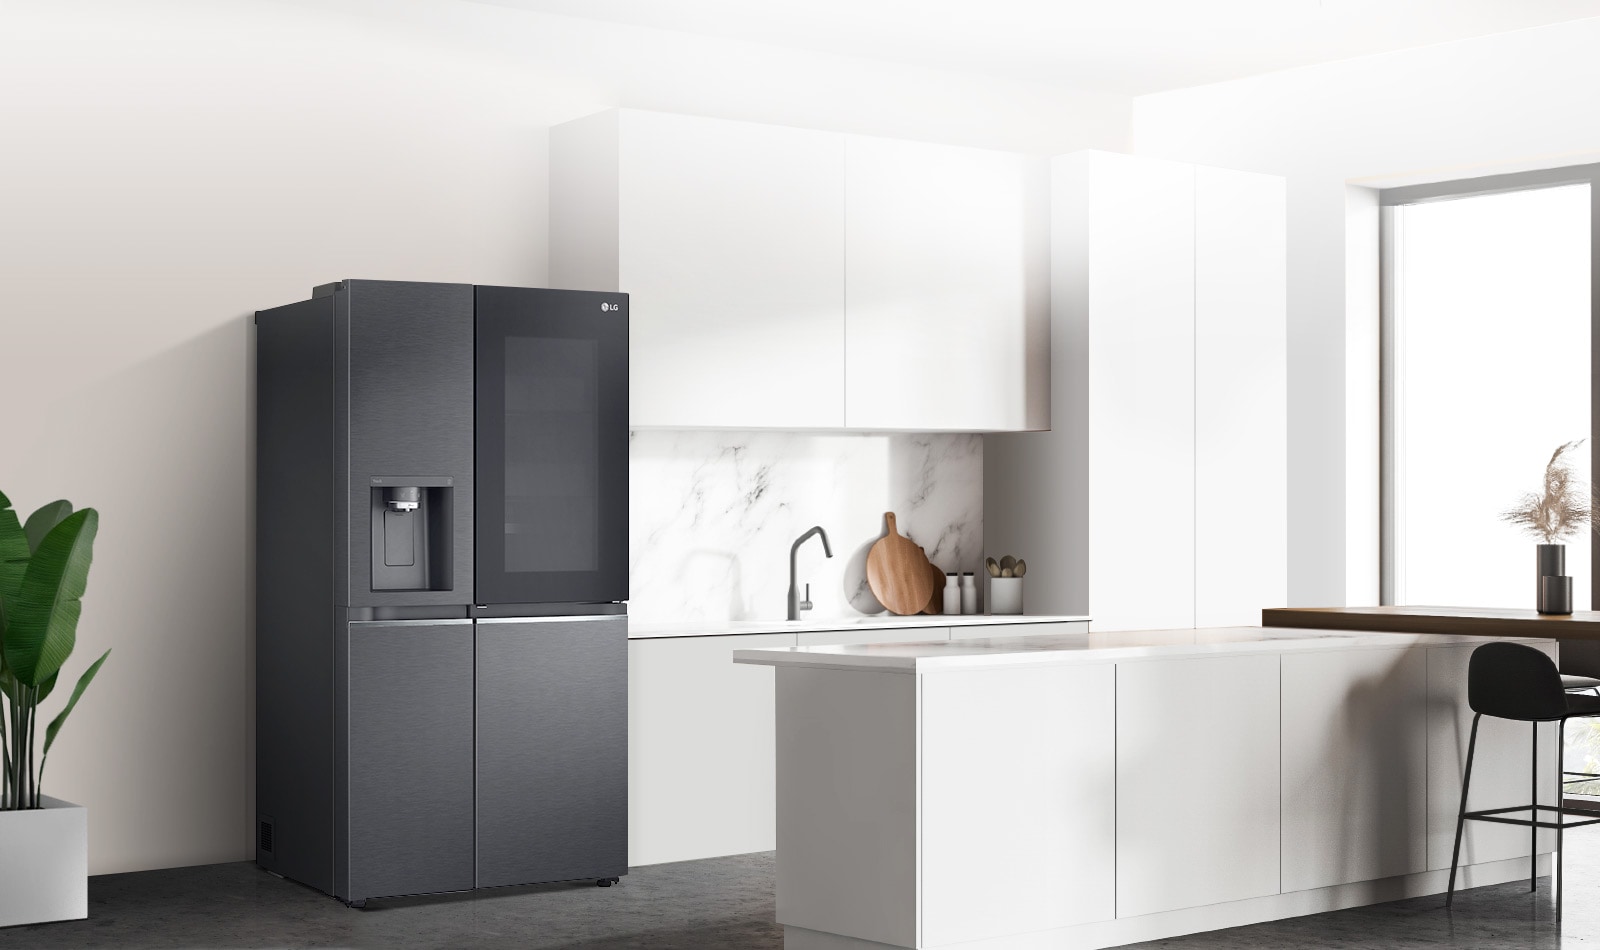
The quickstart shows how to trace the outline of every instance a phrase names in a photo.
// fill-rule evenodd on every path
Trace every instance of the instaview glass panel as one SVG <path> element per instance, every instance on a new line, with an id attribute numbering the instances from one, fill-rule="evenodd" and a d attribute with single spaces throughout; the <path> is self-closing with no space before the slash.
<path id="1" fill-rule="evenodd" d="M 598 570 L 600 557 L 600 456 L 598 443 L 600 418 L 600 361 L 596 339 L 512 337 L 505 340 L 505 440 L 504 555 L 506 572 L 577 572 Z"/>

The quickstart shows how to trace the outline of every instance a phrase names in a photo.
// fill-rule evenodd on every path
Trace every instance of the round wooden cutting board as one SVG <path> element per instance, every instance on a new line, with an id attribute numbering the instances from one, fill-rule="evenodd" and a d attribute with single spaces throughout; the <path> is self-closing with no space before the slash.
<path id="1" fill-rule="evenodd" d="M 869 587 L 880 602 L 892 613 L 904 616 L 918 614 L 928 606 L 934 583 L 928 560 L 919 547 L 907 538 L 898 534 L 895 515 L 891 512 L 885 514 L 887 534 L 872 545 L 867 558 L 867 578 Z"/>

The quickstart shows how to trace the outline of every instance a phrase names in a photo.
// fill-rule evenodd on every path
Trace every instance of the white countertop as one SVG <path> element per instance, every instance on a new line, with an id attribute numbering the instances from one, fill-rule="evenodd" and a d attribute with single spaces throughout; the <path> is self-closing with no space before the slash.
<path id="1" fill-rule="evenodd" d="M 1205 655 L 1395 647 L 1419 644 L 1434 646 L 1482 644 L 1501 638 L 1448 635 L 1379 633 L 1289 628 L 1235 627 L 1221 628 L 1016 636 L 850 646 L 790 647 L 734 650 L 734 662 L 759 665 L 797 666 L 910 673 L 977 668 L 1164 658 Z M 1521 639 L 1530 645 L 1555 642 L 1550 640 Z"/>
<path id="2" fill-rule="evenodd" d="M 923 615 L 905 616 L 883 614 L 867 616 L 805 619 L 797 621 L 773 620 L 729 621 L 630 621 L 629 638 L 703 636 L 871 629 L 940 628 L 1037 623 L 1089 622 L 1090 616 L 1021 615 Z"/>

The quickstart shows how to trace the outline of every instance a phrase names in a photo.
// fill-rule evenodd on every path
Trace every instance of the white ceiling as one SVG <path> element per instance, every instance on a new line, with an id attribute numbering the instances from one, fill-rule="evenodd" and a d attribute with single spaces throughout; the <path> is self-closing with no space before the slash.
<path id="1" fill-rule="evenodd" d="M 1600 15 L 1600 0 L 481 0 L 502 6 L 940 68 L 953 68 L 1115 94 L 1134 95 Z"/>

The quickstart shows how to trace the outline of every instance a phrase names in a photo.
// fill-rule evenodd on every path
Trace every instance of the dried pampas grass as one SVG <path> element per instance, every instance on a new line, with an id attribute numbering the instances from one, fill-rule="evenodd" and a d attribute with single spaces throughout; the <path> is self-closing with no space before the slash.
<path id="1" fill-rule="evenodd" d="M 1587 493 L 1577 479 L 1567 455 L 1584 441 L 1580 439 L 1560 445 L 1550 459 L 1544 473 L 1544 489 L 1542 494 L 1530 493 L 1523 496 L 1519 503 L 1501 514 L 1501 519 L 1523 528 L 1548 543 L 1554 543 L 1577 534 L 1591 519 L 1591 510 Z"/>

